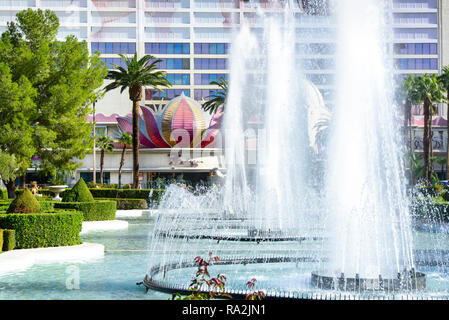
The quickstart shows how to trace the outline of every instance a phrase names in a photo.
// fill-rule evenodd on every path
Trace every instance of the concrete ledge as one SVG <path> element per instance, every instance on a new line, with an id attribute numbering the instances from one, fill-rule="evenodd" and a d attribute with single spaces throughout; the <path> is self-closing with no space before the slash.
<path id="1" fill-rule="evenodd" d="M 87 221 L 83 222 L 82 226 L 82 230 L 79 234 L 84 234 L 91 231 L 101 231 L 116 230 L 127 229 L 128 227 L 128 223 L 127 221 L 117 220 L 109 220 L 107 221 Z"/>
<path id="2" fill-rule="evenodd" d="M 23 249 L 18 249 L 0 253 L 0 275 L 11 272 L 23 271 L 35 264 L 42 264 L 58 262 L 81 261 L 92 259 L 102 258 L 104 255 L 104 245 L 93 243 L 84 243 L 80 245 L 43 248 Z"/>

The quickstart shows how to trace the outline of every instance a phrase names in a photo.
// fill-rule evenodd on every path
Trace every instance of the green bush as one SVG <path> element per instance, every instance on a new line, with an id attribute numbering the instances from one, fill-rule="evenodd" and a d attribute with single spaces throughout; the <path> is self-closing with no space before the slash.
<path id="1" fill-rule="evenodd" d="M 148 207 L 147 201 L 143 199 L 122 199 L 118 198 L 114 199 L 100 198 L 95 199 L 98 200 L 112 200 L 117 202 L 117 210 L 124 210 L 143 209 L 147 209 Z"/>
<path id="2" fill-rule="evenodd" d="M 82 227 L 83 215 L 79 212 L 62 212 L 30 214 L 6 214 L 0 215 L 0 228 L 5 229 L 10 229 L 15 230 L 16 248 L 22 249 L 27 248 L 50 247 L 74 245 L 81 244 L 81 239 L 79 235 Z"/>
<path id="3" fill-rule="evenodd" d="M 94 198 L 98 198 L 119 199 L 123 198 L 130 199 L 143 199 L 149 201 L 154 201 L 158 202 L 163 194 L 165 190 L 161 189 L 111 189 L 92 188 L 90 190 Z M 150 196 L 151 190 L 153 190 L 151 200 Z"/>
<path id="4" fill-rule="evenodd" d="M 94 202 L 95 200 L 86 184 L 82 178 L 80 178 L 80 180 L 76 183 L 74 187 L 69 190 L 65 191 L 62 195 L 62 201 L 65 202 Z"/>
<path id="5" fill-rule="evenodd" d="M 79 211 L 83 214 L 83 221 L 95 221 L 114 220 L 116 212 L 117 206 L 116 201 L 110 200 L 101 200 L 93 202 L 54 202 L 54 209 L 74 210 Z"/>
<path id="6" fill-rule="evenodd" d="M 3 230 L 0 229 L 0 253 L 1 253 L 3 249 L 2 250 L 3 246 Z"/>
<path id="7" fill-rule="evenodd" d="M 8 198 L 8 193 L 6 189 L 0 189 L 0 200 L 7 200 Z"/>
<path id="8" fill-rule="evenodd" d="M 15 230 L 11 230 L 5 229 L 3 231 L 3 248 L 2 248 L 4 252 L 7 251 L 13 250 L 15 247 Z"/>
<path id="9" fill-rule="evenodd" d="M 31 192 L 28 188 L 26 188 L 23 193 L 18 196 L 17 198 L 12 201 L 8 209 L 7 208 L 7 213 L 36 213 L 40 212 L 41 208 L 39 203 Z"/>

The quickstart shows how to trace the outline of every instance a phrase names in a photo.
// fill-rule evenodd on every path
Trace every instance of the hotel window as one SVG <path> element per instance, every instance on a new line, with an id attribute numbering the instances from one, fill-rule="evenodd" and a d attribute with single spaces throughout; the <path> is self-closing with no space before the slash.
<path id="1" fill-rule="evenodd" d="M 420 54 L 425 55 L 437 55 L 438 53 L 438 47 L 436 43 L 413 44 L 407 44 L 404 43 L 400 44 L 395 44 L 394 49 L 395 47 L 395 53 L 398 54 L 404 54 L 416 55 Z"/>
<path id="2" fill-rule="evenodd" d="M 145 43 L 145 53 L 148 54 L 190 54 L 190 44 L 188 43 Z"/>
<path id="3" fill-rule="evenodd" d="M 196 58 L 198 59 L 194 59 L 195 69 L 200 70 L 223 70 L 227 69 L 227 59 L 219 59 L 221 58 L 215 59 L 208 59 Z"/>
<path id="4" fill-rule="evenodd" d="M 120 58 L 101 58 L 102 61 L 105 62 L 106 65 L 108 69 L 114 69 L 116 68 L 112 65 L 117 65 L 122 67 L 126 69 L 126 65 L 125 61 L 124 61 Z"/>
<path id="5" fill-rule="evenodd" d="M 190 85 L 190 75 L 188 74 L 167 74 L 167 80 L 173 85 Z"/>
<path id="6" fill-rule="evenodd" d="M 397 59 L 396 61 L 396 65 L 399 70 L 438 70 L 438 59 Z"/>
<path id="7" fill-rule="evenodd" d="M 195 79 L 195 85 L 208 85 L 213 81 L 219 81 L 220 78 L 224 78 L 224 79 L 228 80 L 229 76 L 228 74 L 196 74 L 194 75 Z"/>
<path id="8" fill-rule="evenodd" d="M 158 67 L 159 69 L 176 70 L 189 70 L 190 68 L 190 59 L 172 58 L 162 58 L 158 60 L 162 60 L 158 63 Z M 151 63 L 151 62 L 152 61 L 148 62 Z"/>
<path id="9" fill-rule="evenodd" d="M 136 43 L 119 42 L 115 43 L 93 42 L 91 44 L 91 50 L 92 52 L 99 51 L 101 55 L 102 54 L 135 54 L 136 52 Z"/>
<path id="10" fill-rule="evenodd" d="M 150 89 L 146 89 L 145 92 L 145 96 L 146 100 L 170 100 L 184 93 L 185 96 L 190 96 L 190 90 L 188 89 L 166 89 L 162 92 L 161 92 L 157 90 Z"/>
<path id="11" fill-rule="evenodd" d="M 194 53 L 197 54 L 228 54 L 230 45 L 229 43 L 195 43 L 194 46 Z"/>
<path id="12" fill-rule="evenodd" d="M 199 101 L 202 100 L 206 100 L 210 99 L 207 97 L 215 95 L 219 92 L 223 92 L 222 90 L 210 89 L 195 89 L 194 92 L 194 99 Z"/>

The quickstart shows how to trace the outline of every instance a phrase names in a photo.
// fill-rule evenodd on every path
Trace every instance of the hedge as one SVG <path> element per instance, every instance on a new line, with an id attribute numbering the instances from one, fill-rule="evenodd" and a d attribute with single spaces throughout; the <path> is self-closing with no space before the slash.
<path id="1" fill-rule="evenodd" d="M 15 237 L 15 230 L 11 230 L 5 229 L 1 231 L 3 231 L 3 244 L 2 249 L 4 252 L 7 251 L 13 250 L 15 247 L 15 242 L 16 244 Z"/>
<path id="2" fill-rule="evenodd" d="M 0 214 L 0 228 L 5 229 L 11 229 L 15 230 L 16 248 L 23 249 L 28 248 L 51 247 L 75 245 L 81 244 L 81 239 L 79 235 L 82 227 L 83 215 L 79 212 L 63 212 L 27 214 Z"/>
<path id="3" fill-rule="evenodd" d="M 100 200 L 93 202 L 53 202 L 55 209 L 70 209 L 74 210 L 79 211 L 83 214 L 84 221 L 94 221 L 115 220 L 115 216 L 117 207 L 116 201 L 110 200 Z"/>
<path id="4" fill-rule="evenodd" d="M 6 189 L 0 189 L 0 200 L 7 200 L 8 198 L 8 193 Z"/>
<path id="5" fill-rule="evenodd" d="M 124 210 L 143 209 L 147 209 L 148 207 L 147 201 L 143 199 L 127 199 L 119 198 L 113 199 L 101 198 L 97 198 L 97 200 L 112 200 L 117 202 L 117 210 Z"/>
<path id="6" fill-rule="evenodd" d="M 113 189 L 95 188 L 91 188 L 90 190 L 94 198 L 101 198 L 116 199 L 120 198 L 133 199 L 144 199 L 148 201 L 159 201 L 165 190 L 161 189 Z M 150 200 L 150 196 L 151 190 L 153 191 L 151 199 Z"/>

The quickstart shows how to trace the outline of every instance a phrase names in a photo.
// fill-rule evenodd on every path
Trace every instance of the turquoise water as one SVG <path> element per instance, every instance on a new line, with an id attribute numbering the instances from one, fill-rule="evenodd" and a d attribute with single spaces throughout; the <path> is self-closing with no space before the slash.
<path id="1" fill-rule="evenodd" d="M 79 300 L 104 299 L 108 300 L 141 299 L 168 299 L 169 295 L 152 291 L 145 293 L 144 286 L 137 286 L 136 282 L 142 281 L 145 275 L 148 259 L 147 244 L 148 235 L 153 225 L 151 220 L 143 218 L 127 220 L 130 228 L 124 230 L 114 231 L 90 232 L 82 237 L 84 242 L 102 243 L 105 247 L 105 254 L 103 258 L 81 262 L 58 263 L 35 265 L 21 272 L 7 274 L 0 277 L 0 299 L 75 299 Z M 74 282 L 69 279 L 79 271 L 79 289 L 67 289 L 66 280 L 73 287 Z"/>
<path id="2" fill-rule="evenodd" d="M 0 299 L 5 300 L 19 299 L 23 300 L 44 299 L 57 300 L 61 299 L 72 300 L 125 300 L 129 299 L 140 300 L 146 299 L 155 300 L 167 300 L 171 295 L 150 290 L 147 294 L 144 287 L 135 284 L 143 280 L 148 266 L 149 252 L 147 251 L 148 237 L 154 226 L 154 221 L 148 218 L 143 217 L 139 218 L 126 219 L 129 224 L 128 229 L 111 231 L 91 232 L 82 236 L 83 242 L 100 243 L 105 246 L 105 254 L 103 258 L 85 261 L 35 265 L 23 271 L 6 274 L 0 277 Z M 302 263 L 299 269 L 294 263 L 283 263 L 278 265 L 262 264 L 243 266 L 223 266 L 217 271 L 211 265 L 210 273 L 219 272 L 225 274 L 228 278 L 228 287 L 244 288 L 245 282 L 256 276 L 258 288 L 290 290 L 307 292 L 310 288 L 310 271 L 319 267 L 313 263 Z M 428 292 L 447 299 L 449 291 L 449 274 L 447 266 L 419 266 L 417 270 L 427 273 Z M 448 252 L 449 246 L 449 240 L 446 232 L 432 232 L 428 230 L 414 233 L 416 249 L 436 248 Z M 174 284 L 178 283 L 188 284 L 195 272 L 195 267 L 169 271 L 166 281 Z M 72 285 L 71 277 L 79 272 L 79 289 L 67 287 L 67 281 Z M 279 252 L 280 243 L 264 244 L 263 248 Z M 232 244 L 238 246 L 243 255 L 247 254 L 249 244 Z M 309 248 L 315 248 L 315 244 L 305 244 Z"/>

